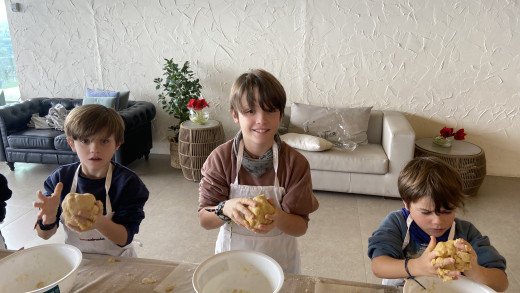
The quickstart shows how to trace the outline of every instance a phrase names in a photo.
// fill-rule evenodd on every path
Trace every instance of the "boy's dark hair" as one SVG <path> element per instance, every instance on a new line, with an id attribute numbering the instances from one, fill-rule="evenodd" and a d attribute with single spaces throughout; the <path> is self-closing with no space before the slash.
<path id="1" fill-rule="evenodd" d="M 232 86 L 230 97 L 230 102 L 231 110 L 233 111 L 242 113 L 244 110 L 240 102 L 244 94 L 246 95 L 246 99 L 249 107 L 253 108 L 258 98 L 258 105 L 265 111 L 268 111 L 276 109 L 280 111 L 280 117 L 283 116 L 286 103 L 286 94 L 284 89 L 280 82 L 270 73 L 262 69 L 253 69 L 239 76 Z M 258 91 L 258 97 L 256 97 L 256 91 Z"/>
<path id="2" fill-rule="evenodd" d="M 124 141 L 124 133 L 125 127 L 124 122 L 120 115 L 114 109 L 105 107 L 106 106 L 95 104 L 89 104 L 75 107 L 67 116 L 65 122 L 65 131 L 67 138 L 75 140 L 87 138 L 96 135 L 106 134 L 108 136 L 114 134 L 116 144 L 122 144 Z"/>
<path id="3" fill-rule="evenodd" d="M 400 173 L 398 180 L 398 188 L 401 198 L 408 206 L 425 196 L 431 198 L 435 206 L 435 213 L 439 214 L 442 208 L 451 210 L 457 207 L 463 207 L 466 196 L 462 192 L 463 182 L 458 172 L 449 165 L 440 159 L 435 157 L 416 157 L 409 162 Z"/>

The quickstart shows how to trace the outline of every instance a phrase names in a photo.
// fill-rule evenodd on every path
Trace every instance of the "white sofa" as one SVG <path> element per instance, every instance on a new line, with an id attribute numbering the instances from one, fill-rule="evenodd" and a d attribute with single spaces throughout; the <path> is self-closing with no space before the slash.
<path id="1" fill-rule="evenodd" d="M 299 150 L 307 159 L 310 163 L 313 187 L 314 190 L 319 190 L 350 193 L 376 195 L 388 197 L 399 197 L 397 185 L 398 176 L 403 167 L 414 157 L 415 139 L 415 132 L 403 114 L 397 111 L 371 110 L 367 132 L 368 144 L 361 144 L 353 151 L 335 148 L 323 151 L 309 151 Z M 286 108 L 285 115 L 280 129 L 288 128 L 291 112 L 290 108 Z"/>

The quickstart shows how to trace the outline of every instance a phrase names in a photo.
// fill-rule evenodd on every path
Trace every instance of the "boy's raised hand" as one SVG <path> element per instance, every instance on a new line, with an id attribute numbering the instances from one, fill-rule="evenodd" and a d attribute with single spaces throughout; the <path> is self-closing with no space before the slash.
<path id="1" fill-rule="evenodd" d="M 45 225 L 51 224 L 55 222 L 57 213 L 60 203 L 60 199 L 63 187 L 63 185 L 60 181 L 56 186 L 54 191 L 51 196 L 47 197 L 39 189 L 37 193 L 38 202 L 33 202 L 33 206 L 39 208 L 40 210 L 37 216 L 38 219 L 42 219 L 42 223 Z"/>

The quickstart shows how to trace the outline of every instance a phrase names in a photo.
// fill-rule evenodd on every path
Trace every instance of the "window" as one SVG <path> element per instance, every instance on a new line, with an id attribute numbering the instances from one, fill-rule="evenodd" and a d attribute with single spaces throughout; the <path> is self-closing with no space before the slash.
<path id="1" fill-rule="evenodd" d="M 0 105 L 11 102 L 15 102 L 20 100 L 20 94 L 13 54 L 10 34 L 6 11 L 5 2 L 2 0 L 0 3 L 0 90 L 1 88 L 0 97 Z"/>

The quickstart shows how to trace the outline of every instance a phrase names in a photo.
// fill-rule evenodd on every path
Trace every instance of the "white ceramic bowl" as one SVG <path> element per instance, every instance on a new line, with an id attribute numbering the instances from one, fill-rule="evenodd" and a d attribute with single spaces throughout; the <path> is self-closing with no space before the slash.
<path id="1" fill-rule="evenodd" d="M 403 293 L 413 293 L 418 292 L 425 293 L 423 292 L 434 293 L 495 293 L 497 292 L 487 286 L 473 281 L 463 276 L 462 276 L 455 280 L 443 282 L 442 279 L 435 277 L 416 277 L 417 281 L 418 281 L 428 290 L 425 290 L 412 280 L 408 280 L 405 284 L 403 289 Z"/>
<path id="2" fill-rule="evenodd" d="M 80 250 L 73 246 L 65 244 L 46 244 L 18 251 L 0 260 L 0 274 L 2 281 L 0 284 L 0 293 L 10 293 L 27 292 L 36 293 L 45 292 L 58 287 L 60 293 L 68 293 L 73 286 L 77 274 L 77 270 L 82 260 L 82 254 Z"/>
<path id="3" fill-rule="evenodd" d="M 194 289 L 198 293 L 248 292 L 255 293 L 272 293 L 279 292 L 282 287 L 284 280 L 284 274 L 282 269 L 278 263 L 270 257 L 262 253 L 254 251 L 237 250 L 220 253 L 210 257 L 200 264 L 196 269 L 193 275 L 192 281 Z"/>

